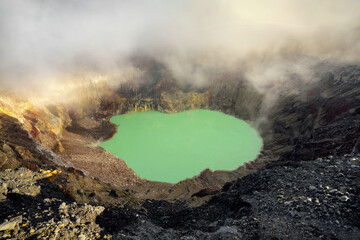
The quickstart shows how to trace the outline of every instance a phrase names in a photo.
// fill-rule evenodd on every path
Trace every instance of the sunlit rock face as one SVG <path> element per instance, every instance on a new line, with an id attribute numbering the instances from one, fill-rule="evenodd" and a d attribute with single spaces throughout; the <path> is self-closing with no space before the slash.
<path id="1" fill-rule="evenodd" d="M 66 165 L 60 158 L 56 156 L 55 152 L 60 152 L 64 150 L 60 140 L 65 127 L 71 123 L 70 117 L 64 107 L 55 105 L 47 107 L 35 103 L 25 99 L 22 99 L 14 95 L 7 94 L 3 94 L 0 99 L 0 138 L 2 142 L 0 146 L 0 169 L 12 168 L 13 169 L 20 166 L 25 166 L 32 169 L 36 169 L 42 166 L 49 165 Z"/>
<path id="2" fill-rule="evenodd" d="M 72 166 L 71 163 L 65 163 L 61 157 L 57 155 L 65 150 L 62 142 L 63 134 L 66 128 L 71 125 L 73 115 L 82 118 L 95 112 L 100 109 L 100 96 L 106 96 L 107 92 L 103 84 L 92 84 L 83 82 L 81 85 L 59 85 L 57 92 L 63 98 L 47 93 L 33 92 L 32 96 L 28 95 L 21 96 L 22 91 L 17 92 L 4 89 L 1 90 L 2 94 L 0 97 L 0 138 L 3 142 L 0 147 L 0 166 L 2 169 L 13 168 L 23 165 L 33 169 L 49 164 L 59 164 L 63 166 Z M 93 125 L 98 125 L 97 121 L 87 117 L 88 121 L 84 124 L 89 128 Z M 67 99 L 70 94 L 73 97 Z"/>
<path id="3" fill-rule="evenodd" d="M 15 96 L 5 96 L 0 97 L 0 113 L 17 119 L 22 126 L 31 136 L 45 147 L 53 150 L 62 151 L 63 149 L 60 141 L 62 133 L 65 127 L 70 124 L 71 120 L 64 107 L 57 105 L 49 106 L 47 107 L 33 103 L 28 100 L 21 99 Z"/>
<path id="4" fill-rule="evenodd" d="M 70 125 L 73 117 L 86 118 L 95 113 L 106 115 L 111 113 L 103 106 L 106 98 L 111 98 L 113 102 L 118 103 L 125 100 L 120 97 L 109 90 L 109 86 L 104 83 L 105 79 L 96 76 L 89 79 L 85 76 L 78 76 L 79 79 L 73 78 L 69 79 L 65 78 L 62 82 L 47 87 L 43 92 L 39 89 L 29 88 L 28 93 L 24 93 L 23 88 L 21 91 L 1 89 L 2 94 L 0 97 L 0 113 L 16 119 L 21 125 L 23 129 L 27 131 L 31 137 L 43 146 L 53 151 L 61 152 L 64 150 L 61 143 L 62 134 L 66 127 Z M 90 128 L 98 122 L 88 120 L 86 128 Z M 117 111 L 112 108 L 111 110 Z"/>

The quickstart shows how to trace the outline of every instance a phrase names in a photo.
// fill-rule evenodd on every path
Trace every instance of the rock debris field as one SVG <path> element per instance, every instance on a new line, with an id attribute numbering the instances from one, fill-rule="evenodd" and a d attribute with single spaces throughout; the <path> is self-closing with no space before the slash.
<path id="1" fill-rule="evenodd" d="M 35 172 L 22 168 L 0 172 L 0 238 L 5 239 L 145 239 L 340 239 L 360 239 L 360 172 L 359 155 L 345 155 L 337 157 L 330 156 L 313 160 L 284 163 L 262 169 L 230 184 L 226 184 L 222 191 L 203 204 L 197 207 L 189 207 L 185 202 L 177 201 L 170 202 L 166 201 L 146 200 L 137 207 L 126 206 L 122 207 L 99 206 L 76 203 L 62 193 L 58 186 L 48 181 L 45 172 Z"/>

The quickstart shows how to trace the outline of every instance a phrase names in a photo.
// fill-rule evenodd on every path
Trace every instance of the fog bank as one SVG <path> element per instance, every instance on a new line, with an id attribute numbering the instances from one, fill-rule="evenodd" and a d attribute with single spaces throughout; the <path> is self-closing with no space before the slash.
<path id="1" fill-rule="evenodd" d="M 47 1 L 3 0 L 0 5 L 0 80 L 3 87 L 51 93 L 64 83 L 76 85 L 82 82 L 103 80 L 114 86 L 142 75 L 142 70 L 134 67 L 131 60 L 134 55 L 146 55 L 167 66 L 176 80 L 198 86 L 205 86 L 215 73 L 237 72 L 252 82 L 261 92 L 262 86 L 272 83 L 282 83 L 289 80 L 288 75 L 294 73 L 305 80 L 312 79 L 313 67 L 320 62 L 358 63 L 360 54 L 360 2 L 356 0 L 261 0 L 257 1 L 245 0 L 140 0 L 136 1 L 124 0 L 111 0 L 105 1 L 87 0 L 67 1 L 61 0 Z"/>

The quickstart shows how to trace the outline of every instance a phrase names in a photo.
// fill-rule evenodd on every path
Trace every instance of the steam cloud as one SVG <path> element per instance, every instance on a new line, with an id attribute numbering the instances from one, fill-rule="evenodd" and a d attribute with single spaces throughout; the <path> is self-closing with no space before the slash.
<path id="1" fill-rule="evenodd" d="M 305 78 L 310 78 L 312 67 L 320 61 L 358 62 L 360 54 L 360 0 L 257 0 L 136 0 L 79 0 L 75 1 L 65 0 L 44 1 L 40 0 L 2 0 L 0 6 L 0 84 L 7 87 L 44 90 L 61 83 L 67 76 L 79 71 L 91 72 L 108 75 L 113 82 L 122 82 L 137 72 L 129 60 L 136 54 L 151 56 L 168 67 L 177 80 L 200 86 L 206 84 L 214 72 L 239 71 L 261 90 L 261 86 L 274 82 L 285 82 L 289 73 L 295 73 Z"/>

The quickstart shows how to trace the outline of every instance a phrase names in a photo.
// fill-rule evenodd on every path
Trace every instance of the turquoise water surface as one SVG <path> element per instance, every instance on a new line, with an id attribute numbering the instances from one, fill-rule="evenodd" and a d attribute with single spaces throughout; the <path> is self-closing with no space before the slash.
<path id="1" fill-rule="evenodd" d="M 249 124 L 244 121 L 220 112 L 205 110 L 192 110 L 174 114 L 161 113 L 156 111 L 144 112 L 136 112 L 112 117 L 110 121 L 118 126 L 117 132 L 112 139 L 102 143 L 102 147 L 125 161 L 140 177 L 150 180 L 175 183 L 186 178 L 191 178 L 207 168 L 214 170 L 233 170 L 248 161 L 255 159 L 261 148 L 262 141 L 257 132 Z"/>

